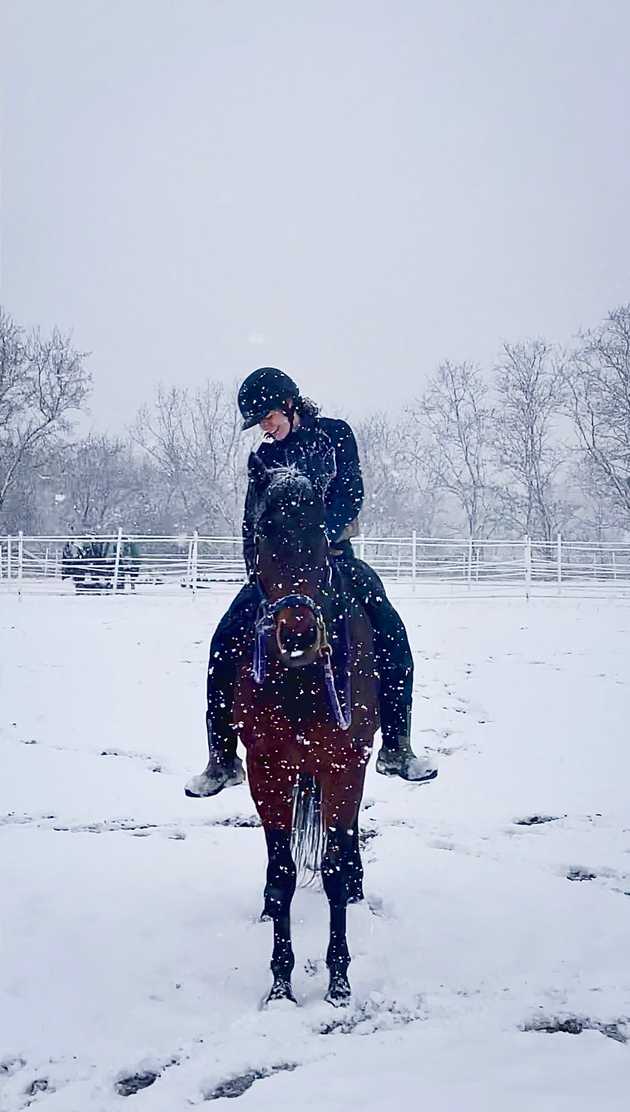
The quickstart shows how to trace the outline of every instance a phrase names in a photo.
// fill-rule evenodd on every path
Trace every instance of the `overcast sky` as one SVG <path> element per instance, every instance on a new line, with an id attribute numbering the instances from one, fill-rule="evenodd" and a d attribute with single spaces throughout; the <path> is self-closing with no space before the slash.
<path id="1" fill-rule="evenodd" d="M 92 411 L 96 428 L 122 429 L 158 382 L 196 385 L 209 377 L 231 382 L 261 364 L 279 365 L 332 411 L 359 414 L 382 404 L 391 409 L 414 393 L 443 357 L 492 363 L 501 340 L 538 335 L 564 340 L 630 297 L 630 3 L 623 0 L 81 0 L 5 0 L 3 45 L 4 115 L 2 223 L 2 302 L 20 322 L 71 329 L 78 347 L 89 351 L 95 382 Z"/>

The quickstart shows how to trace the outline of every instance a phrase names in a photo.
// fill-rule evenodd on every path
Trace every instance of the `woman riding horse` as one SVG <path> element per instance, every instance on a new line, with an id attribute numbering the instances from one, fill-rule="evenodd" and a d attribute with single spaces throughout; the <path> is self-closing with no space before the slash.
<path id="1" fill-rule="evenodd" d="M 438 775 L 427 756 L 415 756 L 410 739 L 413 675 L 413 660 L 404 624 L 387 597 L 379 576 L 366 563 L 356 558 L 350 542 L 363 501 L 363 485 L 356 442 L 347 422 L 318 416 L 317 408 L 300 394 L 298 386 L 286 373 L 274 368 L 261 368 L 249 375 L 239 390 L 238 401 L 245 431 L 258 423 L 266 438 L 255 453 L 266 469 L 306 464 L 306 470 L 332 464 L 334 476 L 325 489 L 325 524 L 331 553 L 342 568 L 345 583 L 367 614 L 372 627 L 377 669 L 381 679 L 379 704 L 382 744 L 375 767 L 379 773 L 422 783 Z M 184 791 L 190 797 L 208 797 L 244 781 L 244 768 L 237 754 L 237 726 L 233 720 L 235 681 L 239 665 L 253 654 L 255 620 L 260 601 L 254 538 L 255 486 L 250 476 L 243 525 L 244 557 L 249 578 L 216 628 L 211 642 L 207 682 L 207 707 L 206 718 L 209 758 L 205 771 L 189 780 Z"/>
<path id="2" fill-rule="evenodd" d="M 268 470 L 255 453 L 250 456 L 250 506 L 253 516 L 259 598 L 253 661 L 242 661 L 237 670 L 234 715 L 246 753 L 249 786 L 265 835 L 268 855 L 263 918 L 273 920 L 272 985 L 267 1001 L 295 1000 L 291 982 L 295 959 L 292 946 L 291 906 L 298 875 L 320 873 L 330 912 L 328 945 L 325 957 L 330 979 L 325 999 L 336 1007 L 346 1004 L 351 996 L 346 916 L 347 904 L 363 899 L 362 867 L 358 821 L 366 771 L 378 722 L 378 679 L 370 624 L 366 612 L 347 588 L 341 565 L 330 557 L 325 521 L 325 491 L 335 472 L 334 454 L 330 450 L 325 458 L 311 455 L 298 464 Z"/>

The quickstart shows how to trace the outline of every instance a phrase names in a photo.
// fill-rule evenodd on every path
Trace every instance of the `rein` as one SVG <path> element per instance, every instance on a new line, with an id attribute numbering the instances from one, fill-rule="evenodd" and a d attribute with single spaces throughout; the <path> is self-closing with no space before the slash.
<path id="1" fill-rule="evenodd" d="M 255 639 L 253 663 L 253 678 L 258 685 L 263 685 L 267 675 L 267 638 L 274 628 L 275 615 L 282 609 L 290 609 L 300 606 L 309 609 L 315 617 L 318 632 L 319 646 L 318 651 L 323 663 L 325 684 L 334 718 L 342 730 L 348 729 L 351 723 L 351 680 L 348 672 L 341 700 L 336 686 L 332 662 L 332 648 L 329 642 L 322 608 L 307 595 L 289 594 L 271 603 L 264 595 L 259 585 L 262 597 L 258 609 L 255 621 Z M 350 645 L 347 620 L 344 620 L 344 659 L 348 661 Z"/>

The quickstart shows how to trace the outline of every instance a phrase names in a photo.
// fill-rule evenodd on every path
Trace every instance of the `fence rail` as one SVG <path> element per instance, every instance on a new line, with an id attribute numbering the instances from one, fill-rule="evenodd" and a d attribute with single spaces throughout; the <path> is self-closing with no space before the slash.
<path id="1" fill-rule="evenodd" d="M 0 537 L 0 590 L 23 592 L 113 593 L 137 591 L 144 593 L 190 590 L 195 593 L 219 582 L 242 582 L 245 575 L 240 538 L 228 536 L 205 537 L 196 533 L 185 536 L 127 535 L 120 530 L 114 534 L 63 537 L 18 535 Z M 356 554 L 370 563 L 384 578 L 409 583 L 413 588 L 442 586 L 453 593 L 469 590 L 499 592 L 508 589 L 520 594 L 583 592 L 630 593 L 630 543 L 565 541 L 560 535 L 551 543 L 526 538 L 516 541 L 419 537 L 415 532 L 406 537 L 371 537 L 362 535 L 353 542 Z"/>

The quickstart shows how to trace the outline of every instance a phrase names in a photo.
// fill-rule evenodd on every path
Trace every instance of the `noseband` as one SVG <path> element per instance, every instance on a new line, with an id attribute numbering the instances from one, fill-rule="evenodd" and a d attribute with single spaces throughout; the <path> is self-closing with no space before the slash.
<path id="1" fill-rule="evenodd" d="M 321 607 L 310 596 L 298 594 L 289 594 L 273 602 L 269 601 L 263 594 L 259 584 L 262 596 L 255 620 L 255 638 L 253 668 L 253 678 L 257 684 L 262 685 L 267 677 L 267 637 L 274 628 L 276 614 L 283 609 L 292 609 L 303 607 L 311 611 L 315 619 L 317 630 L 317 654 L 322 660 L 326 688 L 334 717 L 339 727 L 343 730 L 348 729 L 351 723 L 351 692 L 350 677 L 348 672 L 343 696 L 343 707 L 337 691 L 332 664 L 332 650 L 328 637 L 324 615 Z M 344 620 L 345 658 L 349 660 L 349 636 L 347 622 Z"/>

